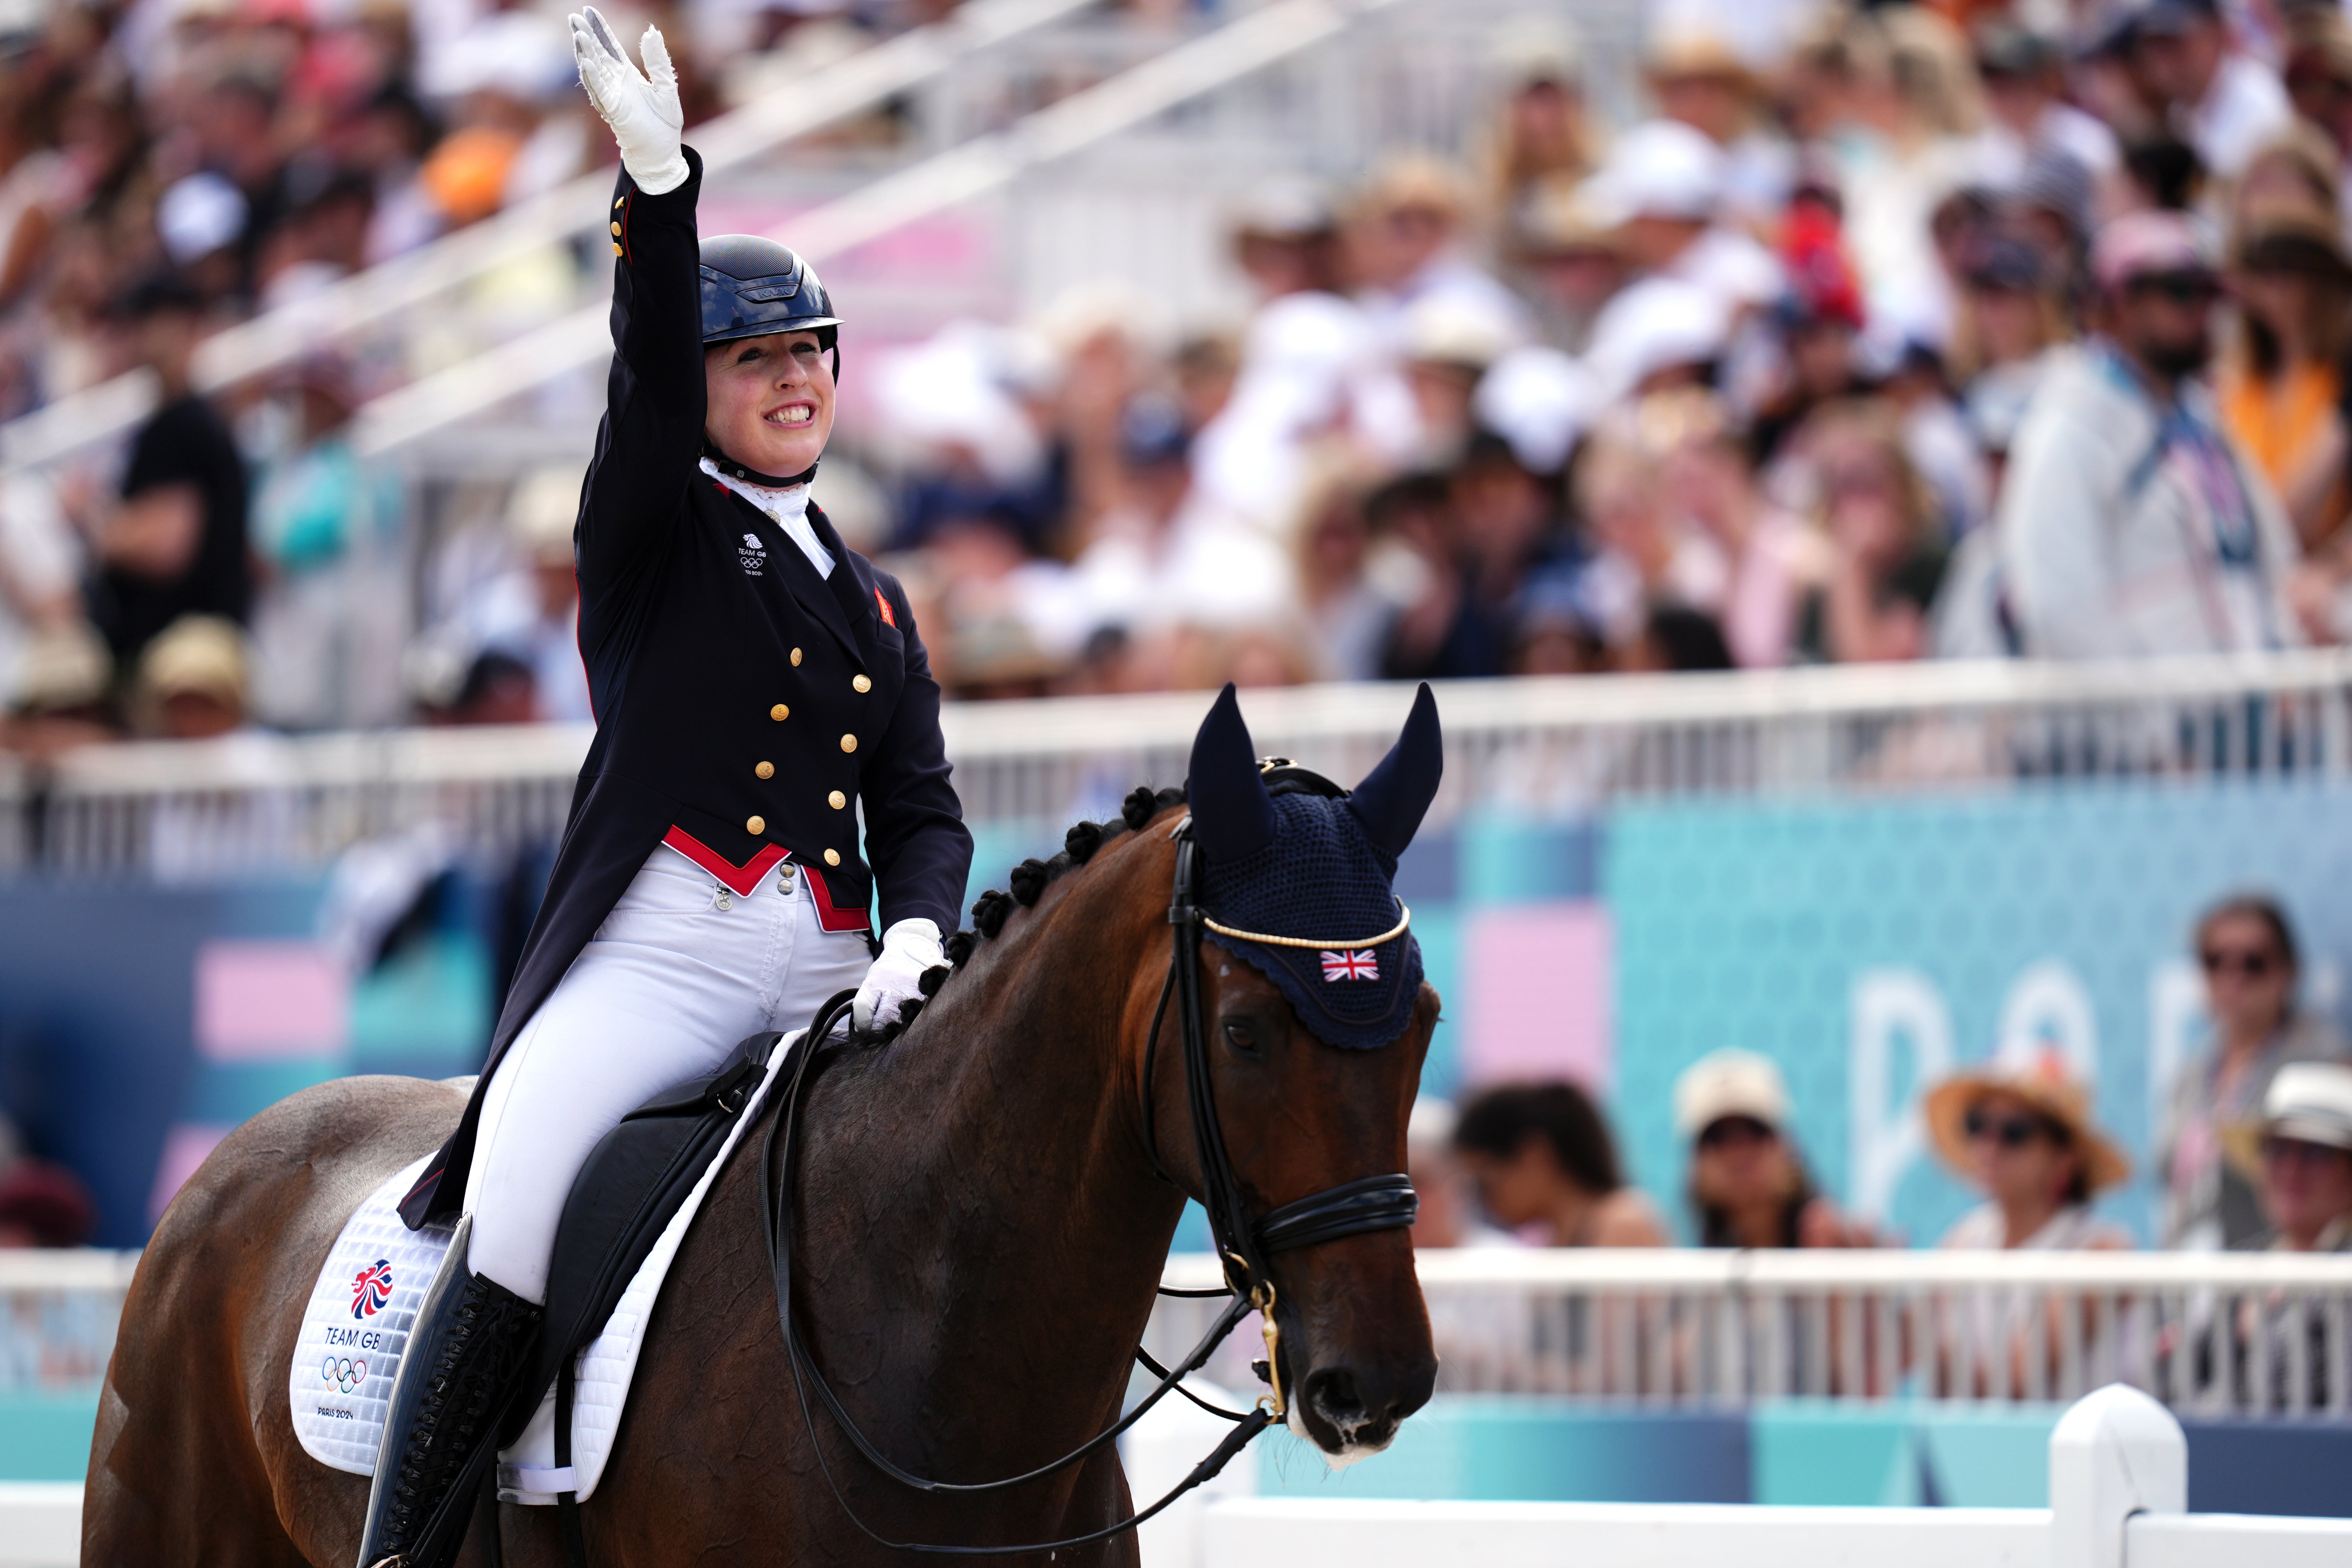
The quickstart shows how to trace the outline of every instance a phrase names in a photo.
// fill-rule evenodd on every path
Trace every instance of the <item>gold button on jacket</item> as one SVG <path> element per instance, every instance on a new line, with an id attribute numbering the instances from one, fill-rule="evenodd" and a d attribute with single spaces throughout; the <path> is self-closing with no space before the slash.
<path id="1" fill-rule="evenodd" d="M 843 735 L 840 743 L 842 751 L 845 753 L 855 752 L 857 747 L 857 737 L 853 733 Z"/>
<path id="2" fill-rule="evenodd" d="M 781 702 L 773 705 L 770 710 L 771 719 L 777 721 L 782 721 L 788 718 L 790 710 L 787 705 Z"/>
<path id="3" fill-rule="evenodd" d="M 754 768 L 755 776 L 763 781 L 773 777 L 775 770 L 772 762 L 761 761 Z"/>
<path id="4" fill-rule="evenodd" d="M 763 833 L 766 825 L 763 817 L 756 815 L 748 818 L 745 825 L 747 832 L 756 837 Z"/>
<path id="5" fill-rule="evenodd" d="M 803 663 L 803 652 L 802 648 L 796 647 L 791 650 L 790 660 L 793 666 L 797 667 Z"/>
<path id="6" fill-rule="evenodd" d="M 824 851 L 824 858 L 828 867 L 836 867 L 840 864 L 841 858 L 836 849 L 828 848 Z"/>
<path id="7" fill-rule="evenodd" d="M 845 808 L 846 804 L 845 795 L 841 791 L 835 790 L 829 793 L 827 798 L 829 805 L 834 809 L 838 810 Z"/>
<path id="8" fill-rule="evenodd" d="M 866 675 L 860 673 L 854 677 L 851 684 L 856 692 L 863 694 L 870 691 L 872 683 Z"/>

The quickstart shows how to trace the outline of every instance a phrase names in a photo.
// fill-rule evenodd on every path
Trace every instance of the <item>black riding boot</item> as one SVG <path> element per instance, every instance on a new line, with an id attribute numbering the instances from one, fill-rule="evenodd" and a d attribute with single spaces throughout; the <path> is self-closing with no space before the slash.
<path id="1" fill-rule="evenodd" d="M 474 1499 L 450 1500 L 460 1485 L 479 1484 L 499 1423 L 515 1400 L 518 1384 L 527 1370 L 543 1311 L 490 1279 L 467 1273 L 463 1261 L 470 1226 L 461 1224 L 446 1263 L 417 1314 L 389 1405 L 359 1560 L 360 1568 L 446 1568 L 462 1543 Z"/>

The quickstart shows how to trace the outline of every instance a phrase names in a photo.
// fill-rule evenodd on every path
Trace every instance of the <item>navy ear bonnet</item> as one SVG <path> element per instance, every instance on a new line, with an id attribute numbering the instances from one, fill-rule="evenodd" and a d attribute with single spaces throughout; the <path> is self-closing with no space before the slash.
<path id="1" fill-rule="evenodd" d="M 1410 931 L 1377 946 L 1360 942 L 1397 927 L 1402 917 L 1392 889 L 1394 860 L 1370 845 L 1360 825 L 1341 802 L 1302 793 L 1275 795 L 1276 837 L 1267 847 L 1236 863 L 1208 862 L 1202 877 L 1202 903 L 1211 920 L 1236 930 L 1339 942 L 1331 948 L 1283 946 L 1236 939 L 1209 929 L 1204 937 L 1251 964 L 1278 985 L 1307 1028 L 1328 1044 L 1349 1048 L 1378 1048 L 1400 1037 L 1410 1021 L 1423 973 L 1420 949 Z"/>
<path id="2" fill-rule="evenodd" d="M 1421 952 L 1393 891 L 1394 870 L 1435 790 L 1442 755 L 1433 700 L 1424 685 L 1398 744 L 1351 795 L 1341 799 L 1278 781 L 1269 795 L 1228 686 L 1196 738 L 1188 788 L 1193 834 L 1204 858 L 1199 898 L 1211 925 L 1204 937 L 1261 972 L 1281 989 L 1303 1025 L 1324 1043 L 1345 1048 L 1375 1049 L 1400 1038 L 1411 1022 L 1423 973 Z M 1309 946 L 1276 944 L 1232 932 L 1306 940 Z"/>

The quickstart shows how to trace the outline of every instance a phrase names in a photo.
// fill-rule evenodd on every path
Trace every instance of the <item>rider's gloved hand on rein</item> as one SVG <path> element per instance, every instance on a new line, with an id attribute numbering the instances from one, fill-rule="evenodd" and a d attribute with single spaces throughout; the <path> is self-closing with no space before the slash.
<path id="1" fill-rule="evenodd" d="M 859 988 L 853 1005 L 852 1024 L 861 1033 L 882 1031 L 911 1021 L 928 994 L 920 984 L 926 972 L 946 966 L 938 925 L 929 919 L 907 919 L 892 924 L 884 934 L 881 954 L 874 961 Z"/>
<path id="2" fill-rule="evenodd" d="M 639 45 L 646 69 L 641 73 L 626 58 L 601 15 L 592 6 L 570 17 L 572 39 L 580 79 L 594 107 L 614 132 L 625 167 L 640 190 L 648 195 L 660 195 L 682 185 L 689 172 L 682 153 L 683 118 L 676 73 L 663 37 L 657 28 L 648 25 Z"/>

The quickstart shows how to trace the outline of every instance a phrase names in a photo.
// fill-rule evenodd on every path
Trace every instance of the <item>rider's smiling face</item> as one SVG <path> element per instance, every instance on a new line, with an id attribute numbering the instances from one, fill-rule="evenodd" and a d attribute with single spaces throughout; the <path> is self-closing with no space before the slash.
<path id="1" fill-rule="evenodd" d="M 816 463 L 828 440 L 835 415 L 835 382 L 831 362 L 815 331 L 801 331 L 710 344 L 705 352 L 707 397 L 706 433 L 730 459 L 759 472 L 778 476 L 796 475 Z"/>

